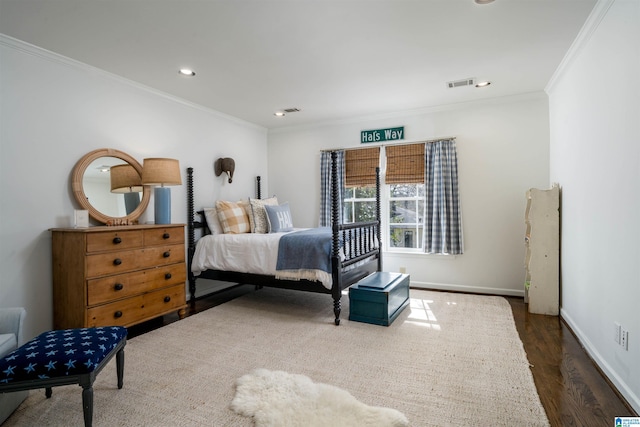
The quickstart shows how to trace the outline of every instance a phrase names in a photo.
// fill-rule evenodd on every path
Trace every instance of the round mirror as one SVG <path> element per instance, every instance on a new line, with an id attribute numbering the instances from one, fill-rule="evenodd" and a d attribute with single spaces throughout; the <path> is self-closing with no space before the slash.
<path id="1" fill-rule="evenodd" d="M 142 166 L 132 157 L 126 153 L 113 149 L 98 149 L 87 154 L 78 161 L 74 168 L 72 178 L 72 189 L 76 199 L 83 209 L 86 209 L 91 217 L 105 224 L 135 223 L 146 209 L 149 202 L 151 193 L 150 188 L 141 185 Z"/>

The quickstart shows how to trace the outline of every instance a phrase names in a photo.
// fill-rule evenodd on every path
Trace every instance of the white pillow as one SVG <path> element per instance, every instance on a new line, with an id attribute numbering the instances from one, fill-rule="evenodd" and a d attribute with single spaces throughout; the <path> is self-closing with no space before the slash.
<path id="1" fill-rule="evenodd" d="M 206 222 L 211 234 L 223 234 L 223 231 L 219 221 L 217 213 L 217 209 L 215 208 L 204 208 L 204 213 Z"/>

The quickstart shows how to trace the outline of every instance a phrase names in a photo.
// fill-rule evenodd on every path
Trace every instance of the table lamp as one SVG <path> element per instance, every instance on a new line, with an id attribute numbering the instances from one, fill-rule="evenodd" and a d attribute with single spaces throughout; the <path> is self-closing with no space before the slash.
<path id="1" fill-rule="evenodd" d="M 142 184 L 156 186 L 154 190 L 154 208 L 155 224 L 171 224 L 171 196 L 170 189 L 164 186 L 178 185 L 182 185 L 179 164 L 177 159 L 161 158 L 148 158 L 143 160 Z"/>

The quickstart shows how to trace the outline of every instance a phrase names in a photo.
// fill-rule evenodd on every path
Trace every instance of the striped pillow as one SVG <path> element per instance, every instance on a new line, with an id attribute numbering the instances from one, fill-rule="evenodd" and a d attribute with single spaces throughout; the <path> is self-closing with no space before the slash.
<path id="1" fill-rule="evenodd" d="M 219 221 L 223 231 L 226 235 L 228 233 L 235 234 L 248 233 L 251 231 L 249 218 L 247 212 L 248 202 L 242 201 L 237 202 L 221 201 L 217 201 L 216 206 Z"/>

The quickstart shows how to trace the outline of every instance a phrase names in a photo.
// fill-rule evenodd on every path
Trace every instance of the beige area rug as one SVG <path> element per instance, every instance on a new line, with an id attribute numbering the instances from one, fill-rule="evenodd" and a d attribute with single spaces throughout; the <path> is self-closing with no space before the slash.
<path id="1" fill-rule="evenodd" d="M 119 391 L 116 386 L 115 359 L 107 365 L 94 384 L 94 426 L 253 426 L 253 419 L 236 414 L 230 409 L 237 379 L 259 368 L 304 375 L 316 382 L 332 385 L 347 391 L 363 404 L 391 408 L 405 414 L 411 426 L 549 426 L 548 421 L 537 394 L 524 350 L 515 327 L 509 303 L 503 298 L 497 297 L 411 290 L 411 305 L 388 327 L 348 321 L 348 296 L 343 297 L 342 324 L 333 326 L 331 296 L 276 289 L 262 289 L 128 341 L 125 351 L 124 387 Z M 81 388 L 77 386 L 54 387 L 52 399 L 45 399 L 44 390 L 33 391 L 17 411 L 6 421 L 6 426 L 82 426 Z"/>

